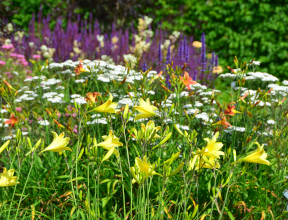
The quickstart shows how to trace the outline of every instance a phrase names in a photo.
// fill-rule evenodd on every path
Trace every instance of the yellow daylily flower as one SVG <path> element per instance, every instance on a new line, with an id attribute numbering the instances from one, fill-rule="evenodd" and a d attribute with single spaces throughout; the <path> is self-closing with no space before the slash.
<path id="1" fill-rule="evenodd" d="M 53 142 L 46 148 L 40 152 L 40 154 L 45 151 L 59 152 L 60 156 L 61 155 L 63 150 L 70 150 L 72 153 L 72 151 L 69 147 L 65 147 L 68 145 L 70 138 L 64 138 L 64 132 L 62 132 L 58 137 L 58 134 L 57 133 L 52 131 L 53 135 Z"/>
<path id="2" fill-rule="evenodd" d="M 150 105 L 150 101 L 148 97 L 146 101 L 146 103 L 141 97 L 139 101 L 140 102 L 140 106 L 135 106 L 134 108 L 141 113 L 137 115 L 134 119 L 134 121 L 138 120 L 139 119 L 152 117 L 156 115 L 156 113 L 154 111 L 158 109 L 158 108 L 152 105 Z"/>
<path id="3" fill-rule="evenodd" d="M 118 158 L 119 156 L 119 151 L 115 148 L 113 147 L 119 146 L 117 147 L 122 146 L 123 146 L 123 143 L 119 142 L 119 137 L 118 139 L 115 135 L 114 136 L 112 131 L 111 129 L 108 136 L 102 136 L 102 137 L 104 141 L 96 145 L 99 146 L 109 151 L 112 148 L 114 148 L 114 152 L 113 152 Z"/>
<path id="4" fill-rule="evenodd" d="M 4 173 L 0 174 L 0 187 L 12 186 L 16 185 L 17 176 L 13 176 L 15 171 L 16 170 L 12 169 L 8 170 L 8 173 L 7 170 L 4 166 L 3 172 Z M 18 181 L 17 183 L 19 183 Z"/>
<path id="5" fill-rule="evenodd" d="M 258 147 L 257 150 L 256 150 L 249 155 L 244 158 L 241 159 L 236 162 L 244 162 L 255 163 L 264 164 L 269 166 L 271 164 L 267 159 L 267 153 L 263 150 L 264 145 L 260 146 L 261 145 L 257 142 L 254 143 L 257 144 Z"/>
<path id="6" fill-rule="evenodd" d="M 10 142 L 10 140 L 6 141 L 0 148 L 0 154 L 6 149 Z"/>
<path id="7" fill-rule="evenodd" d="M 220 165 L 217 160 L 216 157 L 211 156 L 209 159 L 205 156 L 201 155 L 202 156 L 196 155 L 189 161 L 189 164 L 188 171 L 190 171 L 194 169 L 195 166 L 195 170 L 198 170 L 202 168 L 212 169 L 215 168 L 219 168 L 220 166 Z"/>
<path id="8" fill-rule="evenodd" d="M 201 154 L 205 156 L 212 156 L 218 158 L 220 158 L 220 155 L 225 155 L 224 152 L 220 151 L 219 150 L 223 147 L 223 143 L 219 142 L 216 142 L 217 139 L 219 135 L 219 132 L 217 132 L 213 137 L 212 139 L 206 138 L 203 140 L 207 141 L 207 146 L 200 151 L 199 149 L 197 152 L 199 154 Z"/>
<path id="9" fill-rule="evenodd" d="M 115 107 L 119 104 L 112 102 L 113 98 L 112 94 L 110 92 L 109 95 L 110 95 L 108 100 L 103 104 L 98 107 L 93 109 L 93 110 L 87 112 L 95 111 L 97 112 L 110 113 L 116 113 L 120 111 L 119 109 L 115 109 Z"/>
<path id="10" fill-rule="evenodd" d="M 155 165 L 156 164 L 152 164 L 152 166 L 148 161 L 146 156 L 143 157 L 143 162 L 139 157 L 135 158 L 135 166 L 133 167 L 131 167 L 131 173 L 133 177 L 132 183 L 138 182 L 139 183 L 140 183 L 147 178 L 152 175 L 161 175 L 157 173 L 154 171 Z"/>

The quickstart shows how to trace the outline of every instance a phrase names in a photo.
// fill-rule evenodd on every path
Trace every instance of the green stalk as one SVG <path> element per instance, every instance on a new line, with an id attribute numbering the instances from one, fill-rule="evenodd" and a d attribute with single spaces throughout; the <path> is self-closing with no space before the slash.
<path id="1" fill-rule="evenodd" d="M 124 218 L 126 218 L 126 213 L 125 198 L 125 192 L 124 185 L 123 174 L 121 162 L 121 157 L 119 154 L 119 160 L 121 175 L 122 187 L 123 199 L 124 213 Z"/>
<path id="2" fill-rule="evenodd" d="M 22 200 L 22 198 L 24 194 L 25 189 L 29 179 L 31 172 L 32 169 L 34 164 L 34 158 L 33 160 L 34 154 L 32 158 L 32 162 L 31 166 L 29 170 L 28 176 L 26 177 L 26 181 L 23 189 L 21 195 L 18 205 L 15 217 L 15 220 L 18 218 L 16 218 L 18 214 L 18 213 Z M 9 212 L 8 219 L 9 219 L 10 214 L 10 210 Z"/>

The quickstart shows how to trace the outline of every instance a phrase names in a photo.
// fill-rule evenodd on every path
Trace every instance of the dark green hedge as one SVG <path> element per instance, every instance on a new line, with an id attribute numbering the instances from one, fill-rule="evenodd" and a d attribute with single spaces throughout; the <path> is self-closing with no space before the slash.
<path id="1" fill-rule="evenodd" d="M 254 58 L 262 62 L 259 70 L 268 72 L 283 79 L 288 77 L 287 66 L 288 68 L 288 55 L 287 51 L 288 47 L 288 1 L 274 0 L 236 0 L 238 1 L 218 0 L 203 1 L 195 0 L 159 0 L 158 3 L 162 9 L 155 11 L 155 17 L 159 20 L 163 20 L 163 26 L 169 29 L 175 29 L 184 31 L 188 34 L 193 34 L 199 41 L 203 30 L 206 34 L 207 44 L 208 48 L 216 51 L 220 58 L 220 62 L 223 66 L 232 65 L 235 54 L 241 60 L 249 61 Z M 181 4 L 183 6 L 181 11 Z"/>

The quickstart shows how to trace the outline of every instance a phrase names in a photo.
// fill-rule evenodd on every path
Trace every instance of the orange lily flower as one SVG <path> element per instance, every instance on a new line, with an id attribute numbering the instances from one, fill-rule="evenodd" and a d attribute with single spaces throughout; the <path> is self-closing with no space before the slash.
<path id="1" fill-rule="evenodd" d="M 190 78 L 188 72 L 185 72 L 184 77 L 180 77 L 180 80 L 184 82 L 183 83 L 187 88 L 188 90 L 192 89 L 190 87 L 191 83 L 193 85 L 197 84 L 197 82 L 192 80 L 191 76 Z"/>
<path id="2" fill-rule="evenodd" d="M 159 72 L 155 77 L 155 79 L 158 79 L 163 73 L 163 71 Z"/>
<path id="3" fill-rule="evenodd" d="M 62 128 L 64 128 L 64 126 L 55 119 L 52 120 L 57 124 L 57 125 L 59 129 Z"/>
<path id="4" fill-rule="evenodd" d="M 235 110 L 235 106 L 231 106 L 232 103 L 228 104 L 227 110 L 226 108 L 224 114 L 226 115 L 233 116 L 237 113 L 241 113 L 239 111 Z"/>
<path id="5" fill-rule="evenodd" d="M 97 92 L 92 92 L 94 93 L 90 92 L 86 94 L 88 96 L 84 98 L 86 99 L 85 100 L 88 102 L 89 100 L 90 103 L 94 103 L 98 101 L 97 96 L 101 96 L 101 94 Z"/>
<path id="6" fill-rule="evenodd" d="M 243 100 L 247 97 L 248 93 L 247 91 L 245 94 L 245 95 L 239 98 L 241 101 L 246 102 Z"/>
<path id="7" fill-rule="evenodd" d="M 10 92 L 11 90 L 11 89 L 15 91 L 15 90 L 4 78 L 3 81 L 6 85 L 8 88 Z"/>
<path id="8" fill-rule="evenodd" d="M 225 125 L 225 129 L 228 128 L 229 125 L 231 127 L 232 126 L 226 119 L 226 117 L 222 117 L 221 120 L 214 124 L 212 125 Z"/>
<path id="9" fill-rule="evenodd" d="M 18 123 L 19 117 L 16 118 L 13 113 L 12 115 L 11 113 L 11 118 L 3 123 L 6 124 L 11 124 L 12 126 L 13 128 L 15 124 Z"/>
<path id="10" fill-rule="evenodd" d="M 77 65 L 74 71 L 76 72 L 74 73 L 78 75 L 81 74 L 81 73 L 86 71 L 83 67 L 82 62 L 84 61 L 80 61 L 78 67 Z"/>

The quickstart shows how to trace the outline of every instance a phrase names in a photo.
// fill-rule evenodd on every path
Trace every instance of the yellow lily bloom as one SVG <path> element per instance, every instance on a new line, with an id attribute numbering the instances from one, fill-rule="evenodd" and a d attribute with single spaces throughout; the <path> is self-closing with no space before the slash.
<path id="1" fill-rule="evenodd" d="M 219 135 L 219 132 L 217 132 L 213 137 L 212 139 L 206 138 L 203 140 L 207 141 L 207 146 L 200 151 L 198 149 L 197 153 L 206 156 L 212 156 L 218 158 L 220 158 L 220 155 L 225 155 L 224 152 L 220 151 L 219 150 L 223 147 L 223 143 L 219 142 L 216 142 L 217 139 Z"/>
<path id="2" fill-rule="evenodd" d="M 257 144 L 258 147 L 257 150 L 256 150 L 249 155 L 237 161 L 240 162 L 244 162 L 255 163 L 264 164 L 269 166 L 271 164 L 267 159 L 267 153 L 263 150 L 264 145 L 260 146 L 261 145 L 257 142 L 254 143 Z"/>
<path id="3" fill-rule="evenodd" d="M 220 166 L 220 165 L 215 157 L 211 156 L 208 160 L 207 157 L 202 155 L 203 156 L 195 155 L 189 162 L 188 172 L 194 169 L 195 166 L 195 170 L 198 170 L 202 168 L 212 169 L 215 168 L 219 168 Z"/>
<path id="4" fill-rule="evenodd" d="M 112 148 L 114 148 L 114 152 L 113 152 L 118 158 L 119 156 L 119 151 L 115 148 L 113 147 L 119 146 L 123 146 L 123 143 L 119 142 L 119 137 L 118 139 L 115 135 L 114 136 L 112 131 L 111 129 L 108 136 L 102 136 L 102 137 L 104 140 L 105 141 L 100 143 L 96 146 L 99 146 L 109 151 Z"/>
<path id="5" fill-rule="evenodd" d="M 109 95 L 110 95 L 108 100 L 103 104 L 96 108 L 95 108 L 92 110 L 91 111 L 101 112 L 106 113 L 116 113 L 120 111 L 119 109 L 115 109 L 115 107 L 119 104 L 112 102 L 113 98 L 112 94 L 110 92 Z"/>
<path id="6" fill-rule="evenodd" d="M 152 175 L 161 175 L 157 173 L 154 171 L 155 165 L 156 164 L 152 164 L 152 166 L 148 161 L 146 156 L 144 156 L 143 161 L 139 158 L 135 158 L 135 166 L 133 167 L 131 167 L 131 173 L 133 177 L 132 183 L 138 182 L 139 183 L 140 183 L 147 178 Z"/>
<path id="7" fill-rule="evenodd" d="M 0 148 L 0 154 L 6 149 L 10 142 L 10 140 L 6 141 Z"/>
<path id="8" fill-rule="evenodd" d="M 137 115 L 134 119 L 134 121 L 135 121 L 139 119 L 152 117 L 156 115 L 157 114 L 153 111 L 157 110 L 157 107 L 156 107 L 152 105 L 150 105 L 150 101 L 148 97 L 146 101 L 146 103 L 141 97 L 139 101 L 140 102 L 140 106 L 135 106 L 134 108 L 141 113 Z"/>
<path id="9" fill-rule="evenodd" d="M 58 137 L 58 134 L 57 133 L 52 131 L 53 135 L 53 142 L 46 148 L 39 153 L 41 153 L 45 151 L 59 152 L 60 156 L 61 155 L 63 150 L 70 150 L 72 153 L 72 151 L 69 147 L 65 147 L 68 145 L 70 138 L 64 138 L 64 132 L 62 132 Z"/>
<path id="10" fill-rule="evenodd" d="M 12 169 L 10 169 L 7 173 L 7 170 L 4 166 L 3 172 L 4 173 L 0 174 L 0 187 L 12 186 L 16 185 L 17 176 L 16 178 L 16 176 L 12 176 L 14 175 L 14 171 L 16 170 Z M 19 183 L 18 181 L 17 183 Z"/>

